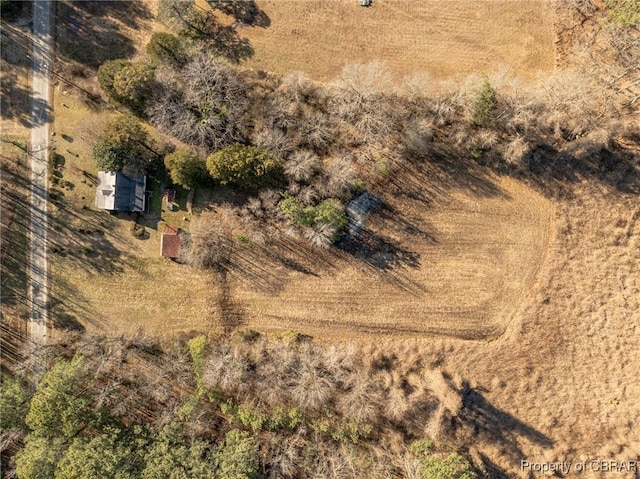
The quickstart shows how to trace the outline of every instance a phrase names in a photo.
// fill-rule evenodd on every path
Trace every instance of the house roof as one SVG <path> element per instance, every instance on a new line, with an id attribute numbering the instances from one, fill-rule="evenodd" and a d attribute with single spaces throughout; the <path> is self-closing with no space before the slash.
<path id="1" fill-rule="evenodd" d="M 165 257 L 174 258 L 178 258 L 180 255 L 181 242 L 181 238 L 179 235 L 179 230 L 172 228 L 168 226 L 165 226 L 165 229 L 162 235 L 161 240 L 161 256 Z"/>
<path id="2" fill-rule="evenodd" d="M 97 176 L 96 205 L 97 208 L 115 211 L 128 211 L 141 212 L 145 210 L 145 200 L 146 180 L 146 176 L 130 176 L 120 172 L 109 172 L 99 171 Z"/>

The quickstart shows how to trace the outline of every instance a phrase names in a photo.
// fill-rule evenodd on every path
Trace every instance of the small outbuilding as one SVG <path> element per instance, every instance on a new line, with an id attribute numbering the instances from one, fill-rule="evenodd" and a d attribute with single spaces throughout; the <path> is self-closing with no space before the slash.
<path id="1" fill-rule="evenodd" d="M 160 253 L 162 257 L 167 257 L 175 260 L 180 257 L 181 249 L 181 243 L 180 228 L 173 228 L 169 226 L 165 226 L 165 228 L 161 238 L 161 249 Z"/>
<path id="2" fill-rule="evenodd" d="M 377 208 L 381 205 L 381 201 L 377 198 L 366 191 L 347 204 L 346 211 L 348 220 L 347 233 L 349 237 L 355 237 L 364 227 L 364 222 L 371 211 Z"/>
<path id="3" fill-rule="evenodd" d="M 99 171 L 97 177 L 96 208 L 114 211 L 145 212 L 145 206 L 146 176 L 134 176 L 126 175 L 121 172 L 111 172 Z"/>

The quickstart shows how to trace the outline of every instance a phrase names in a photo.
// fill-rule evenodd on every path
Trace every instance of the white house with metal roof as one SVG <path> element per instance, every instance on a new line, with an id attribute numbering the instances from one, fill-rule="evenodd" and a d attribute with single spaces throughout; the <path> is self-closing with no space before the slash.
<path id="1" fill-rule="evenodd" d="M 97 177 L 96 208 L 112 211 L 120 211 L 141 212 L 145 212 L 145 204 L 146 176 L 130 176 L 120 172 L 111 172 L 99 171 Z"/>

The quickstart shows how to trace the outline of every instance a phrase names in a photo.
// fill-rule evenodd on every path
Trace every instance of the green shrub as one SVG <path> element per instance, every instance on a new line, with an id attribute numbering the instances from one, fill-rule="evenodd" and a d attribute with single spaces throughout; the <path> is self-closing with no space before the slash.
<path id="1" fill-rule="evenodd" d="M 239 330 L 235 330 L 232 334 L 232 338 L 236 339 L 242 342 L 250 343 L 253 342 L 261 337 L 261 333 L 254 330 L 248 329 L 243 329 Z"/>
<path id="2" fill-rule="evenodd" d="M 141 63 L 134 63 L 121 59 L 106 62 L 99 67 L 98 72 L 98 81 L 103 91 L 109 99 L 128 107 L 138 113 L 141 112 L 148 97 L 150 92 L 153 79 L 153 69 L 150 65 L 146 65 Z"/>
<path id="3" fill-rule="evenodd" d="M 122 59 L 108 61 L 101 65 L 98 70 L 97 76 L 99 84 L 105 94 L 112 100 L 117 100 L 117 94 L 114 87 L 115 78 L 118 73 L 125 68 L 130 66 L 132 62 Z"/>
<path id="4" fill-rule="evenodd" d="M 217 473 L 216 477 L 220 479 L 251 479 L 257 477 L 259 463 L 257 459 L 258 448 L 255 440 L 245 432 L 233 429 L 227 433 L 223 443 L 219 448 L 216 455 L 217 469 Z"/>
<path id="5" fill-rule="evenodd" d="M 607 10 L 609 20 L 624 26 L 634 26 L 640 22 L 640 0 L 605 0 L 605 3 Z"/>
<path id="6" fill-rule="evenodd" d="M 432 451 L 435 445 L 433 441 L 429 440 L 415 440 L 411 445 L 411 449 L 414 455 L 421 457 L 425 456 Z"/>
<path id="7" fill-rule="evenodd" d="M 317 206 L 304 206 L 295 197 L 287 196 L 278 204 L 284 215 L 293 223 L 299 226 L 306 227 L 313 226 L 319 224 L 325 224 L 339 231 L 346 226 L 348 222 L 343 206 L 340 201 L 334 198 L 330 198 L 323 201 Z"/>
<path id="8" fill-rule="evenodd" d="M 277 186 L 281 181 L 283 172 L 281 163 L 267 150 L 263 148 L 243 145 L 237 142 L 210 155 L 207 159 L 207 167 L 212 178 L 221 184 L 251 190 L 255 190 L 271 186 Z"/>
<path id="9" fill-rule="evenodd" d="M 93 157 L 97 164 L 99 170 L 114 172 L 122 171 L 133 174 L 145 174 L 155 168 L 158 157 L 153 150 L 153 142 L 141 123 L 134 116 L 122 114 L 111 120 L 97 139 L 93 146 Z"/>
<path id="10" fill-rule="evenodd" d="M 5 377 L 0 386 L 0 432 L 14 429 L 25 430 L 25 418 L 28 412 L 29 400 L 27 389 L 18 379 Z"/>
<path id="11" fill-rule="evenodd" d="M 476 477 L 472 471 L 468 463 L 460 456 L 454 453 L 444 458 L 440 456 L 434 455 L 428 457 L 421 462 L 420 469 L 421 477 L 425 479 L 472 479 Z"/>
<path id="12" fill-rule="evenodd" d="M 490 126 L 494 119 L 494 113 L 497 107 L 496 91 L 485 77 L 476 96 L 475 101 L 472 121 L 475 126 L 485 127 Z"/>
<path id="13" fill-rule="evenodd" d="M 340 201 L 334 198 L 330 198 L 323 201 L 317 206 L 315 208 L 315 212 L 314 223 L 319 223 L 326 224 L 338 230 L 343 229 L 348 224 L 348 219 L 344 211 L 343 206 Z"/>
<path id="14" fill-rule="evenodd" d="M 80 358 L 75 358 L 71 361 L 58 360 L 37 385 L 36 392 L 31 400 L 25 422 L 34 435 L 45 437 L 72 438 L 93 421 L 89 398 L 85 395 L 78 393 L 77 389 L 81 381 L 82 365 Z"/>
<path id="15" fill-rule="evenodd" d="M 141 113 L 148 98 L 150 93 L 154 76 L 154 71 L 151 66 L 139 63 L 123 66 L 114 76 L 112 87 L 115 96 L 113 98 L 120 103 L 131 108 L 134 112 Z"/>
<path id="16" fill-rule="evenodd" d="M 192 365 L 199 389 L 202 384 L 202 376 L 204 363 L 206 359 L 206 336 L 199 336 L 192 339 L 188 342 L 188 350 L 192 360 Z"/>
<path id="17" fill-rule="evenodd" d="M 165 166 L 169 172 L 172 182 L 177 185 L 189 190 L 194 189 L 205 184 L 211 180 L 207 170 L 205 161 L 194 152 L 185 148 L 177 148 L 174 152 L 165 156 L 164 161 Z"/>
<path id="18" fill-rule="evenodd" d="M 236 235 L 236 240 L 241 244 L 247 244 L 249 243 L 249 239 L 247 237 L 244 233 L 239 233 L 237 234 Z"/>
<path id="19" fill-rule="evenodd" d="M 153 60 L 160 61 L 164 61 L 176 64 L 180 64 L 182 62 L 184 54 L 182 50 L 182 46 L 179 38 L 169 33 L 163 32 L 157 32 L 152 35 L 146 47 L 146 51 Z"/>
<path id="20" fill-rule="evenodd" d="M 300 334 L 298 331 L 292 330 L 287 330 L 282 333 L 281 333 L 280 337 L 284 342 L 289 343 L 296 343 L 300 341 Z"/>

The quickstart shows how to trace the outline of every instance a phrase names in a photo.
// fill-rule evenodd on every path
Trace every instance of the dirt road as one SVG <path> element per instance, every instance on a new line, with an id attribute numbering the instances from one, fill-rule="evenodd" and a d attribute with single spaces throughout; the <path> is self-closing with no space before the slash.
<path id="1" fill-rule="evenodd" d="M 31 155 L 31 212 L 30 235 L 30 262 L 29 266 L 30 276 L 29 290 L 31 301 L 30 328 L 32 340 L 36 343 L 45 342 L 47 337 L 48 321 L 47 311 L 48 307 L 46 242 L 47 244 L 47 165 L 50 112 L 49 93 L 50 89 L 49 74 L 51 67 L 51 51 L 52 47 L 51 28 L 51 2 L 39 0 L 34 2 L 33 25 L 33 65 L 32 98 Z"/>

